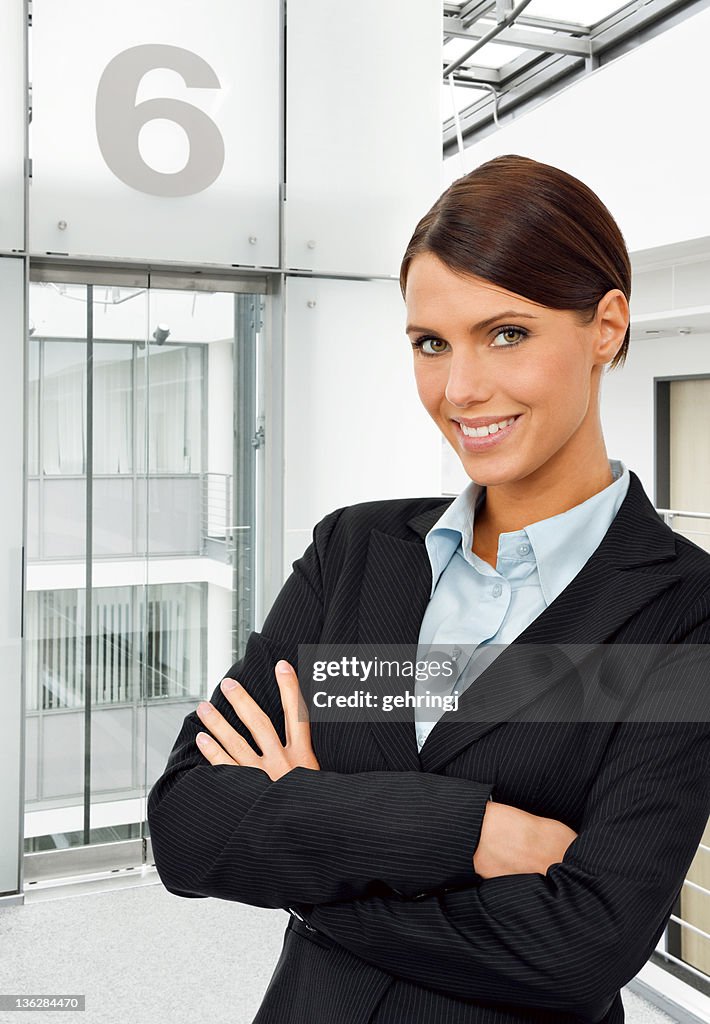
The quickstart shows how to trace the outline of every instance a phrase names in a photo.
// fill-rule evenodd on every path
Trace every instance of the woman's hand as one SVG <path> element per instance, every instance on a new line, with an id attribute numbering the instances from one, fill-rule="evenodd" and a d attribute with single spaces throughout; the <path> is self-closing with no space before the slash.
<path id="1" fill-rule="evenodd" d="M 274 668 L 280 691 L 285 721 L 286 745 L 282 745 L 271 720 L 237 680 L 226 678 L 221 682 L 222 691 L 239 718 L 246 726 L 262 752 L 260 757 L 249 744 L 227 721 L 210 702 L 201 702 L 196 709 L 199 718 L 219 742 L 206 733 L 199 733 L 196 740 L 202 753 L 211 764 L 230 764 L 262 768 L 274 782 L 295 767 L 304 767 L 319 770 L 320 766 L 313 751 L 307 709 L 302 697 L 296 672 L 288 662 L 280 660 Z"/>
<path id="2" fill-rule="evenodd" d="M 563 823 L 555 819 L 535 815 L 514 806 L 490 801 L 487 805 L 476 851 L 473 857 L 474 871 L 484 879 L 503 875 L 537 873 L 545 875 L 551 865 L 562 861 L 568 847 L 577 837 L 577 833 Z"/>

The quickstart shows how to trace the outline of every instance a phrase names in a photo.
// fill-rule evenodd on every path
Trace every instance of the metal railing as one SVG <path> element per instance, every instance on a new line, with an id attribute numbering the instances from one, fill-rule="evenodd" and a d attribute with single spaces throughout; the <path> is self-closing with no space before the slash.
<path id="1" fill-rule="evenodd" d="M 701 547 L 710 552 L 710 513 L 685 511 L 674 509 L 659 509 L 657 511 L 668 525 L 677 532 L 698 544 Z M 696 528 L 690 528 L 685 525 L 684 520 L 699 520 Z"/>
<path id="2" fill-rule="evenodd" d="M 232 475 L 210 472 L 202 475 L 201 498 L 201 523 L 202 553 L 214 556 L 221 554 L 224 561 L 231 561 L 231 552 L 233 548 L 233 536 L 234 532 L 232 498 Z"/>
<path id="3" fill-rule="evenodd" d="M 703 991 L 707 991 L 710 960 L 710 831 L 706 830 L 675 905 L 667 927 L 655 951 L 668 965 L 673 965 L 678 976 Z M 710 553 L 710 513 L 672 509 L 656 508 L 658 513 L 673 530 Z"/>

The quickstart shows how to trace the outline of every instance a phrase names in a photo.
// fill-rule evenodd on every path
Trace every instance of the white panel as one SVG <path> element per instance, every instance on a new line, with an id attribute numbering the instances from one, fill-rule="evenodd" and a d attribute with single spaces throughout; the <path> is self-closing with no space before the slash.
<path id="1" fill-rule="evenodd" d="M 198 6 L 185 0 L 127 0 L 110 8 L 90 0 L 33 0 L 33 119 L 30 144 L 33 161 L 30 238 L 32 251 L 207 263 L 273 266 L 278 264 L 279 89 L 279 0 L 230 0 Z"/>
<path id="2" fill-rule="evenodd" d="M 694 263 L 678 265 L 673 268 L 673 308 L 683 308 L 701 306 L 710 306 L 710 259 Z M 661 308 L 658 304 L 655 309 Z"/>
<path id="3" fill-rule="evenodd" d="M 0 135 L 2 142 L 0 149 L 0 250 L 21 251 L 24 247 L 24 199 L 25 113 L 26 109 L 24 83 L 24 5 L 18 0 L 0 0 L 0 24 L 2 28 L 2 59 L 0 63 Z"/>
<path id="4" fill-rule="evenodd" d="M 286 266 L 328 272 L 397 275 L 403 251 L 416 224 L 439 193 L 441 132 L 440 101 L 442 14 L 440 0 L 389 0 L 359 0 L 355 3 L 334 5 L 328 0 L 288 0 Z"/>
<path id="5" fill-rule="evenodd" d="M 678 268 L 668 267 L 633 273 L 630 307 L 632 319 L 636 316 L 673 308 L 674 271 Z"/>
<path id="6" fill-rule="evenodd" d="M 688 336 L 678 336 L 669 339 L 651 338 L 630 345 L 628 358 L 623 368 L 605 372 L 602 389 L 601 416 L 609 458 L 620 458 L 639 475 L 652 501 L 655 501 L 655 442 L 656 432 L 654 402 L 655 387 L 654 378 L 665 378 L 686 375 L 706 375 L 710 370 L 710 333 L 699 333 Z M 695 445 L 698 459 L 708 459 L 708 443 L 704 435 Z M 709 507 L 699 511 L 710 511 Z"/>
<path id="7" fill-rule="evenodd" d="M 18 892 L 19 866 L 18 862 L 20 818 L 21 746 L 23 711 L 21 700 L 21 619 L 22 597 L 23 461 L 22 443 L 18 440 L 23 437 L 23 409 L 24 265 L 22 259 L 0 258 L 0 363 L 3 369 L 0 378 L 0 437 L 13 442 L 4 444 L 0 453 L 0 475 L 3 498 L 0 508 L 0 671 L 0 780 L 0 892 Z"/>
<path id="8" fill-rule="evenodd" d="M 346 281 L 296 278 L 288 280 L 286 300 L 285 421 L 285 523 L 288 553 L 303 547 L 302 536 L 289 545 L 290 531 L 310 531 L 316 522 L 334 508 L 360 501 L 440 493 L 440 432 L 422 406 L 415 385 L 410 344 L 405 334 L 405 311 L 397 283 L 389 281 Z"/>
<path id="9" fill-rule="evenodd" d="M 497 155 L 516 153 L 558 166 L 582 179 L 600 196 L 617 220 L 632 252 L 710 234 L 710 194 L 708 190 L 707 87 L 707 41 L 710 36 L 710 10 L 705 9 L 604 65 L 465 150 L 463 165 L 457 153 L 444 162 L 446 183 Z M 682 83 L 680 91 L 669 83 Z"/>

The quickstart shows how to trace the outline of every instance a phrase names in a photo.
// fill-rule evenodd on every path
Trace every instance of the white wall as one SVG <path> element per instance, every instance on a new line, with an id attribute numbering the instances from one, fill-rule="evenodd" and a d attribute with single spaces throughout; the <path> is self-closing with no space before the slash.
<path id="1" fill-rule="evenodd" d="M 290 270 L 310 270 L 321 278 L 289 277 L 285 291 L 284 577 L 310 541 L 314 524 L 332 509 L 357 501 L 441 493 L 441 458 L 438 431 L 421 407 L 413 381 L 411 348 L 404 333 L 405 311 L 397 280 L 402 256 L 414 228 L 439 194 L 440 148 L 441 0 L 417 0 L 414 12 L 410 0 L 363 0 L 334 9 L 330 0 L 289 0 L 288 22 L 285 238 L 284 265 Z M 341 280 L 324 279 L 329 273 L 343 276 Z"/>
<path id="2" fill-rule="evenodd" d="M 441 125 L 439 112 L 442 14 L 440 0 L 388 0 L 359 0 L 355 3 L 333 5 L 332 0 L 288 0 L 288 24 L 285 234 L 287 267 L 373 276 L 397 274 L 402 253 L 417 221 L 436 198 L 440 160 Z"/>
<path id="3" fill-rule="evenodd" d="M 675 261 L 668 261 L 668 265 L 639 270 L 634 273 L 631 305 L 632 331 L 627 359 L 624 367 L 605 374 L 602 389 L 602 419 L 609 455 L 623 460 L 641 479 L 651 499 L 656 503 L 655 461 L 654 378 L 710 373 L 710 262 L 702 259 L 689 261 L 682 254 L 685 247 L 681 244 Z M 700 458 L 710 459 L 710 438 L 696 437 L 691 442 Z M 648 328 L 661 329 L 661 336 L 651 337 L 645 333 Z M 646 263 L 652 254 L 644 253 L 643 259 Z M 689 336 L 678 332 L 687 329 L 691 330 Z"/>
<path id="4" fill-rule="evenodd" d="M 440 433 L 419 400 L 414 381 L 411 346 L 405 334 L 405 309 L 398 283 L 391 281 L 355 281 L 293 278 L 287 284 L 285 392 L 285 577 L 289 574 L 292 560 L 300 555 L 310 541 L 313 525 L 332 509 L 358 501 L 440 493 Z"/>
<path id="5" fill-rule="evenodd" d="M 699 12 L 572 85 L 464 151 L 466 172 L 486 160 L 502 154 L 517 153 L 556 165 L 580 178 L 599 194 L 617 220 L 631 250 L 643 249 L 710 234 L 710 193 L 707 186 L 709 144 L 704 126 L 707 120 L 707 42 L 710 37 L 710 9 Z M 458 154 L 444 161 L 444 185 L 463 174 Z"/>

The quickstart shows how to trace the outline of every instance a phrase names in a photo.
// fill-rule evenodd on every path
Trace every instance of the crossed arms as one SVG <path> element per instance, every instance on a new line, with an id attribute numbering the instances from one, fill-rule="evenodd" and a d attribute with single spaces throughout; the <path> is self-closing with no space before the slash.
<path id="1" fill-rule="evenodd" d="M 396 976 L 455 997 L 568 1011 L 590 1020 L 600 1019 L 617 992 L 644 964 L 660 936 L 710 814 L 710 727 L 706 724 L 617 724 L 600 772 L 589 795 L 580 832 L 563 857 L 545 872 L 480 879 L 472 867 L 492 784 L 421 772 L 365 772 L 350 774 L 295 768 L 276 781 L 250 767 L 206 764 L 194 741 L 202 724 L 195 713 L 187 715 L 164 772 L 149 794 L 148 811 L 155 862 L 166 888 L 180 896 L 210 896 L 269 907 L 300 905 L 311 924 L 364 960 Z M 251 634 L 243 660 L 231 670 L 264 709 L 283 739 L 285 723 L 272 668 L 280 657 L 295 663 L 298 644 L 319 642 L 323 611 L 322 561 L 339 509 L 316 526 L 313 543 L 297 563 L 259 634 Z M 218 687 L 211 702 L 249 743 L 252 739 Z M 703 622 L 687 642 L 709 642 L 710 624 Z"/>

